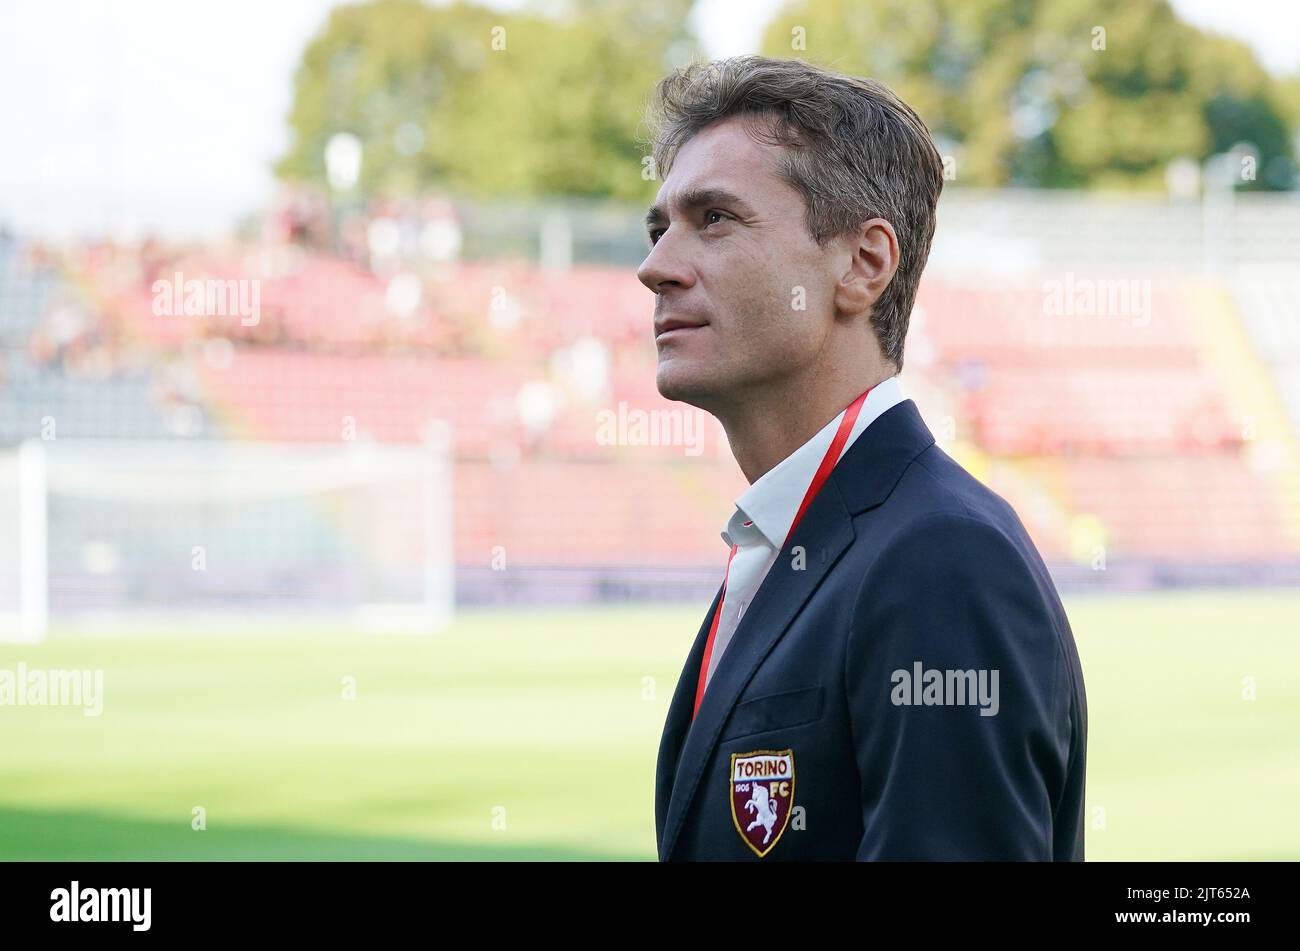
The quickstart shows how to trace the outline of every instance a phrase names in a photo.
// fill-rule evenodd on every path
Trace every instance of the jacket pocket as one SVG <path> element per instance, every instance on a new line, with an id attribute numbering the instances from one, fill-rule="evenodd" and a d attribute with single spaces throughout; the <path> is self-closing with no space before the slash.
<path id="1" fill-rule="evenodd" d="M 820 719 L 823 713 L 823 687 L 817 686 L 760 697 L 737 704 L 728 719 L 720 740 L 724 741 L 756 733 L 768 732 L 803 725 Z"/>

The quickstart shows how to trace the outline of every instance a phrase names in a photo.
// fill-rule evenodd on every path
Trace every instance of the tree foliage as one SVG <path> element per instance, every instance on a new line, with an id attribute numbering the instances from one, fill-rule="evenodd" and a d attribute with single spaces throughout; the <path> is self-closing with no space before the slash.
<path id="1" fill-rule="evenodd" d="M 431 186 L 502 196 L 565 194 L 643 199 L 654 187 L 641 178 L 643 107 L 654 86 L 670 67 L 698 53 L 684 30 L 690 0 L 673 0 L 647 5 L 628 0 L 580 0 L 506 13 L 463 3 L 438 8 L 410 0 L 381 0 L 334 9 L 321 33 L 307 47 L 297 73 L 290 117 L 291 143 L 276 172 L 291 180 L 325 182 L 325 144 L 338 131 L 358 135 L 364 148 L 360 187 L 363 194 L 403 194 Z"/>
<path id="2" fill-rule="evenodd" d="M 1001 186 L 1160 188 L 1169 162 L 1183 158 L 1201 160 L 1246 141 L 1257 151 L 1258 178 L 1245 187 L 1295 187 L 1294 134 L 1300 120 L 1300 81 L 1271 78 L 1242 43 L 1199 30 L 1177 19 L 1166 0 L 791 0 L 767 28 L 762 51 L 771 56 L 793 56 L 888 82 L 927 120 L 945 154 L 953 156 L 958 184 Z M 334 132 L 352 132 L 364 143 L 361 194 L 405 194 L 434 185 L 470 194 L 517 197 L 551 194 L 644 200 L 656 187 L 641 176 L 644 107 L 657 82 L 671 67 L 702 55 L 686 26 L 691 0 L 538 0 L 511 14 L 462 2 L 440 7 L 411 0 L 377 0 L 336 8 L 302 56 L 290 118 L 291 144 L 276 170 L 288 180 L 325 181 L 324 147 Z"/>
<path id="3" fill-rule="evenodd" d="M 1169 162 L 1183 157 L 1201 160 L 1244 141 L 1256 146 L 1261 173 L 1252 187 L 1289 187 L 1293 170 L 1286 87 L 1263 70 L 1245 44 L 1201 31 L 1177 19 L 1166 0 L 840 0 L 797 0 L 787 5 L 765 32 L 763 51 L 769 56 L 794 56 L 881 80 L 892 86 L 927 121 L 945 153 L 956 157 L 956 181 L 973 185 L 1160 187 Z"/>

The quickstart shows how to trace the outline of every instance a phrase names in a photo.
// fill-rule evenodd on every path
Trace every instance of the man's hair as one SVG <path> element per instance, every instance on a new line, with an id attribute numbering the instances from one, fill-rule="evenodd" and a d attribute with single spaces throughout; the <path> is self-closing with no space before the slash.
<path id="1" fill-rule="evenodd" d="M 660 81 L 650 111 L 653 158 L 660 175 L 667 175 L 680 148 L 693 136 L 717 121 L 739 114 L 767 119 L 749 133 L 760 141 L 787 147 L 779 165 L 782 177 L 803 195 L 806 205 L 806 227 L 820 247 L 854 229 L 874 216 L 891 222 L 900 244 L 900 263 L 893 278 L 872 309 L 871 322 L 885 357 L 901 370 L 905 336 L 920 276 L 927 260 L 935 228 L 935 210 L 943 183 L 943 162 L 924 122 L 890 88 L 874 80 L 839 74 L 805 62 L 748 55 L 681 67 Z"/>

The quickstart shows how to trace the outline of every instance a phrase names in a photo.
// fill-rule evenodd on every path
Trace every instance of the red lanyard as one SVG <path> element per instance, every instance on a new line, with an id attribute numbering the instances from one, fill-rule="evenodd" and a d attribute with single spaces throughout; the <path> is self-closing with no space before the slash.
<path id="1" fill-rule="evenodd" d="M 837 462 L 858 417 L 862 407 L 873 386 L 855 399 L 845 411 L 833 439 L 812 479 L 793 520 L 782 547 L 788 543 L 800 521 Z M 722 593 L 712 619 L 697 684 L 697 690 L 692 719 L 700 706 L 707 681 L 707 673 L 722 610 L 730 564 L 739 546 L 733 545 L 730 552 L 724 576 Z"/>

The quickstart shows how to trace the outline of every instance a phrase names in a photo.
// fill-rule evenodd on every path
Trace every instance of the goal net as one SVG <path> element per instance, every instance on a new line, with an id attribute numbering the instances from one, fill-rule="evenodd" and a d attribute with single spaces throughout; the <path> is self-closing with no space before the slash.
<path id="1" fill-rule="evenodd" d="M 0 632 L 0 640 L 34 641 L 44 637 L 51 623 L 128 628 L 146 619 L 190 625 L 203 618 L 228 626 L 238 618 L 256 625 L 297 620 L 330 622 L 365 631 L 435 632 L 451 619 L 454 599 L 450 452 L 444 428 L 416 447 L 351 443 L 312 445 L 230 442 L 29 441 L 0 454 Z"/>

